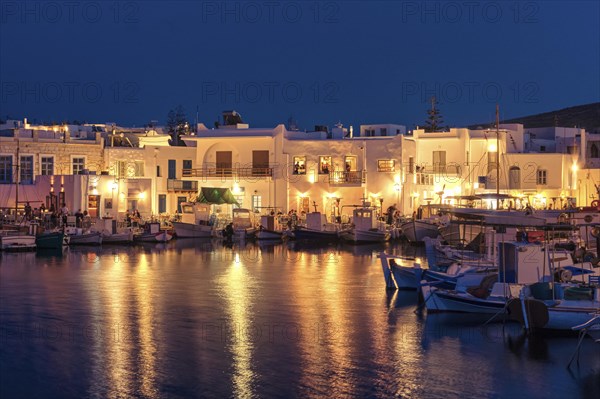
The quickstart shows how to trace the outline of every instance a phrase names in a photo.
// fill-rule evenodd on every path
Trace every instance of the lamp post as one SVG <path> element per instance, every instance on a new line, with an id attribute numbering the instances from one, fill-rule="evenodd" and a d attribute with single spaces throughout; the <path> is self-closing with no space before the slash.
<path id="1" fill-rule="evenodd" d="M 396 191 L 397 195 L 397 202 L 396 202 L 400 208 L 400 196 L 401 186 L 399 182 L 395 184 L 394 185 L 394 190 Z"/>

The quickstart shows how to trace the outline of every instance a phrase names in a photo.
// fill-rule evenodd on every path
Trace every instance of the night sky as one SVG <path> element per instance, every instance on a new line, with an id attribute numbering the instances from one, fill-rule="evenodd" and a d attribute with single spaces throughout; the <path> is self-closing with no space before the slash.
<path id="1" fill-rule="evenodd" d="M 499 102 L 503 119 L 600 101 L 600 3 L 596 1 L 496 1 L 482 2 L 354 1 L 282 2 L 160 1 L 22 2 L 0 1 L 0 119 L 26 117 L 36 122 L 72 120 L 142 126 L 153 119 L 164 125 L 168 111 L 181 103 L 193 123 L 198 109 L 199 120 L 211 128 L 223 110 L 234 109 L 242 114 L 244 121 L 255 127 L 271 127 L 293 116 L 303 130 L 340 121 L 346 126 L 373 123 L 397 123 L 413 127 L 424 122 L 429 98 L 436 94 L 446 125 L 458 126 L 494 120 L 495 104 Z"/>

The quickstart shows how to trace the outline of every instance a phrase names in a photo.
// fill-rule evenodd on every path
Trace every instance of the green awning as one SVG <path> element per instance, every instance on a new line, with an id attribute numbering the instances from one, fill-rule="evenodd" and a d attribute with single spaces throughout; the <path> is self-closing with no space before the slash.
<path id="1" fill-rule="evenodd" d="M 234 196 L 228 188 L 202 187 L 200 193 L 197 198 L 196 202 L 202 203 L 217 204 L 233 204 L 239 207 L 240 205 L 237 201 Z"/>

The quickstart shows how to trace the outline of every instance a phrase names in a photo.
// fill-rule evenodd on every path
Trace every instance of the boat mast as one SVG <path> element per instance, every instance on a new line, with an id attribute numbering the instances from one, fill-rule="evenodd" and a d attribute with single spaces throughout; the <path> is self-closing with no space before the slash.
<path id="1" fill-rule="evenodd" d="M 500 155 L 499 132 L 499 106 L 497 103 L 496 108 L 496 146 L 497 152 L 496 150 L 497 155 L 496 170 L 496 195 L 497 193 L 496 207 L 497 211 L 499 209 L 500 193 Z"/>

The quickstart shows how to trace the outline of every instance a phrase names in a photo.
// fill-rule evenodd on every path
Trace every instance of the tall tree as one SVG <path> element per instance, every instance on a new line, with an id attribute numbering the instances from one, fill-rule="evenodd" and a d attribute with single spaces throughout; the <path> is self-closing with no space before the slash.
<path id="1" fill-rule="evenodd" d="M 436 107 L 438 103 L 435 97 L 431 97 L 431 108 L 427 112 L 428 116 L 424 126 L 425 132 L 436 132 L 441 131 L 445 128 L 441 125 L 443 124 L 443 119 L 438 108 Z"/>
<path id="2" fill-rule="evenodd" d="M 175 109 L 170 110 L 167 116 L 167 123 L 166 125 L 167 131 L 171 137 L 171 144 L 174 146 L 185 146 L 185 143 L 181 139 L 181 135 L 188 134 L 189 130 L 189 122 L 186 115 L 184 108 L 179 104 Z"/>

